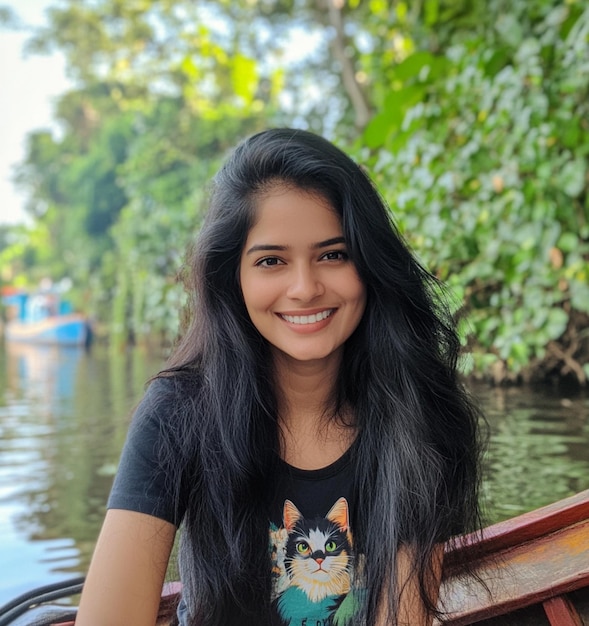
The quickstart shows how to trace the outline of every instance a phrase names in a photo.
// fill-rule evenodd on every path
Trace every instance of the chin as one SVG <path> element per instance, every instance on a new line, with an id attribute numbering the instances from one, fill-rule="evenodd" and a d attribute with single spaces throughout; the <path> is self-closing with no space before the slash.
<path id="1" fill-rule="evenodd" d="M 300 353 L 292 352 L 283 352 L 282 354 L 286 356 L 288 360 L 304 363 L 329 362 L 335 357 L 334 353 L 330 353 L 304 352 Z"/>
<path id="2" fill-rule="evenodd" d="M 284 346 L 273 346 L 273 351 L 278 358 L 287 361 L 303 363 L 309 363 L 322 362 L 326 364 L 336 361 L 341 357 L 342 351 L 339 346 L 334 348 L 331 344 L 323 348 L 316 345 L 311 345 L 312 341 L 310 345 L 294 347 Z"/>

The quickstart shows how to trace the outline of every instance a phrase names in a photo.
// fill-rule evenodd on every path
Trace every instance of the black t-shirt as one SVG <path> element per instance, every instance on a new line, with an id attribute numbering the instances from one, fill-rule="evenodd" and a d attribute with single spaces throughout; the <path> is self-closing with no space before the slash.
<path id="1" fill-rule="evenodd" d="M 356 518 L 353 462 L 354 446 L 339 459 L 325 468 L 314 470 L 300 470 L 280 461 L 274 487 L 275 497 L 268 512 L 269 528 L 269 550 L 271 555 L 273 587 L 271 624 L 278 626 L 324 626 L 335 624 L 351 626 L 365 597 L 360 581 L 361 575 L 361 558 L 355 554 L 351 520 Z M 168 419 L 165 397 L 172 382 L 157 379 L 150 387 L 135 413 L 127 438 L 108 504 L 109 508 L 130 510 L 148 514 L 180 526 L 187 503 L 176 501 L 176 490 L 169 489 L 167 469 L 158 460 L 159 439 Z M 187 609 L 181 605 L 179 612 L 181 625 Z M 158 401 L 158 396 L 164 397 L 164 401 Z"/>
<path id="2" fill-rule="evenodd" d="M 282 463 L 277 480 L 278 488 L 270 513 L 270 542 L 273 570 L 273 623 L 292 626 L 311 626 L 333 624 L 355 624 L 354 618 L 362 601 L 363 591 L 359 582 L 362 561 L 355 555 L 351 521 L 355 515 L 353 447 L 333 464 L 318 470 L 301 470 Z"/>

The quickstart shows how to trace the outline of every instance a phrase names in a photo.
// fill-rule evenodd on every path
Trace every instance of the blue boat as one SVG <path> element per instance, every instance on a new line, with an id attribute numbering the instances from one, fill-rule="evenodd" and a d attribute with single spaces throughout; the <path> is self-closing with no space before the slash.
<path id="1" fill-rule="evenodd" d="M 5 339 L 11 342 L 23 342 L 48 345 L 73 346 L 88 346 L 91 339 L 91 330 L 87 317 L 81 314 L 74 312 L 70 302 L 61 298 L 58 293 L 51 291 L 45 291 L 30 293 L 23 291 L 13 291 L 8 294 L 5 290 L 2 300 L 7 310 L 7 321 L 4 329 Z"/>

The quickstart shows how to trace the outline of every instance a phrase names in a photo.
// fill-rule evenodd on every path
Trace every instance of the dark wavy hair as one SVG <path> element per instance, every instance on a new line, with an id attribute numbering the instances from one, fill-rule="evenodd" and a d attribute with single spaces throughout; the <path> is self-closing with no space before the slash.
<path id="1" fill-rule="evenodd" d="M 186 279 L 191 309 L 190 321 L 162 376 L 173 377 L 178 391 L 167 427 L 163 452 L 176 470 L 169 485 L 187 503 L 179 557 L 185 597 L 194 623 L 227 624 L 236 607 L 243 615 L 240 624 L 267 624 L 271 589 L 267 512 L 272 478 L 280 449 L 276 395 L 269 347 L 248 318 L 238 280 L 241 251 L 256 215 L 256 200 L 278 182 L 326 197 L 341 219 L 348 252 L 367 291 L 367 305 L 362 320 L 346 344 L 335 395 L 336 406 L 352 407 L 357 437 L 354 448 L 357 512 L 353 527 L 357 550 L 365 556 L 366 624 L 373 625 L 383 597 L 389 610 L 387 624 L 396 624 L 401 590 L 394 575 L 399 546 L 408 545 L 424 606 L 436 615 L 433 562 L 437 544 L 464 532 L 480 529 L 478 494 L 480 457 L 479 412 L 460 383 L 457 367 L 459 343 L 451 316 L 444 304 L 442 286 L 412 255 L 393 223 L 387 207 L 367 175 L 349 157 L 325 139 L 303 130 L 275 129 L 256 134 L 236 147 L 214 179 L 207 216 L 189 259 Z"/>

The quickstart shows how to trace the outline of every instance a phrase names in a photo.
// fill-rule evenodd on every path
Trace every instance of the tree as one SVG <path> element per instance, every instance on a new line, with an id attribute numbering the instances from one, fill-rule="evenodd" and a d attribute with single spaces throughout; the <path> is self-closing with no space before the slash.
<path id="1" fill-rule="evenodd" d="M 464 339 L 473 345 L 476 371 L 493 370 L 497 381 L 518 376 L 570 375 L 583 384 L 589 375 L 587 338 L 583 331 L 589 320 L 589 230 L 588 209 L 589 99 L 589 11 L 579 3 L 563 4 L 542 0 L 511 3 L 508 10 L 500 0 L 484 3 L 489 18 L 475 25 L 472 18 L 480 14 L 481 6 L 450 26 L 433 21 L 434 32 L 392 70 L 393 90 L 383 96 L 382 105 L 362 137 L 372 151 L 372 164 L 406 234 L 429 267 L 452 285 L 460 300 Z"/>

